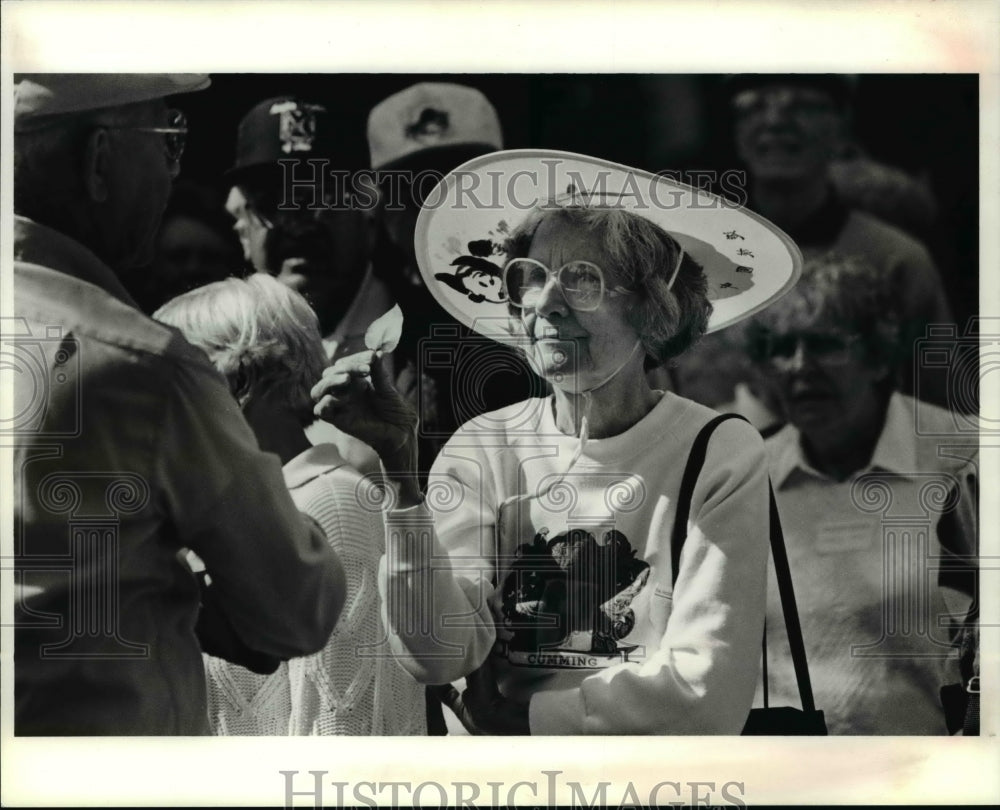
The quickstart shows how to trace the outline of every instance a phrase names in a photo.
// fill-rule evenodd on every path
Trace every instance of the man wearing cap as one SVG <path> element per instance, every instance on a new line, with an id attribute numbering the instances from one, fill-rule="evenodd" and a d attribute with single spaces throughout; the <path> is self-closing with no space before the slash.
<path id="1" fill-rule="evenodd" d="M 461 424 L 472 416 L 544 393 L 546 384 L 534 375 L 520 356 L 508 349 L 480 339 L 441 309 L 422 281 L 416 260 L 414 237 L 421 204 L 439 178 L 471 158 L 503 148 L 500 120 L 492 104 L 479 90 L 458 84 L 425 82 L 413 85 L 379 102 L 369 113 L 367 132 L 371 166 L 380 180 L 374 267 L 404 311 L 403 334 L 394 355 L 397 388 L 418 408 L 420 423 L 418 439 L 418 464 L 421 477 L 426 477 L 442 445 Z M 439 695 L 447 691 L 432 686 L 428 691 L 428 730 L 433 736 L 446 733 Z M 426 362 L 434 356 L 448 358 L 442 362 Z M 462 395 L 470 390 L 476 401 Z"/>
<path id="2" fill-rule="evenodd" d="M 398 387 L 420 404 L 420 469 L 425 475 L 441 446 L 461 424 L 477 414 L 547 392 L 546 387 L 517 353 L 483 340 L 457 322 L 439 306 L 422 282 L 413 246 L 419 207 L 441 177 L 470 159 L 504 147 L 498 114 L 487 98 L 477 89 L 457 84 L 428 82 L 413 85 L 381 101 L 370 111 L 367 130 L 371 166 L 380 182 L 377 215 L 376 268 L 405 312 L 403 335 L 395 355 Z M 435 358 L 448 356 L 450 362 L 437 362 Z M 483 354 L 475 346 L 489 347 Z"/>
<path id="3" fill-rule="evenodd" d="M 244 249 L 244 258 L 257 272 L 269 273 L 303 295 L 317 314 L 329 360 L 363 350 L 366 327 L 394 305 L 388 288 L 371 270 L 372 225 L 364 205 L 350 195 L 363 146 L 360 131 L 354 143 L 353 133 L 318 103 L 287 94 L 259 102 L 243 118 L 238 126 L 235 165 L 226 175 L 232 186 L 225 204 Z M 333 442 L 347 461 L 363 472 L 378 472 L 378 462 L 373 450 L 322 421 L 306 430 L 312 443 Z"/>
<path id="4" fill-rule="evenodd" d="M 863 257 L 887 276 L 901 313 L 902 343 L 897 372 L 900 390 L 936 404 L 947 405 L 946 394 L 935 374 L 916 375 L 914 341 L 924 335 L 928 324 L 946 324 L 953 320 L 938 272 L 924 244 L 865 212 L 850 209 L 840 198 L 830 178 L 830 166 L 846 144 L 854 85 L 851 77 L 832 74 L 801 74 L 791 75 L 745 74 L 732 77 L 725 86 L 733 120 L 737 153 L 749 171 L 751 208 L 773 221 L 794 239 L 807 259 L 830 251 Z"/>
<path id="5" fill-rule="evenodd" d="M 387 289 L 370 271 L 371 229 L 364 206 L 351 197 L 352 175 L 359 167 L 362 135 L 358 132 L 355 145 L 351 130 L 338 121 L 319 103 L 288 95 L 260 101 L 243 118 L 238 127 L 235 164 L 226 175 L 232 186 L 227 206 L 244 249 L 245 258 L 256 271 L 270 273 L 305 296 L 318 315 L 330 358 L 363 349 L 363 334 L 369 323 L 393 305 Z"/>
<path id="6" fill-rule="evenodd" d="M 5 430 L 15 447 L 15 733 L 19 735 L 190 735 L 208 733 L 204 672 L 196 630 L 201 596 L 184 554 L 190 548 L 204 561 L 211 581 L 210 600 L 238 642 L 263 657 L 286 658 L 322 649 L 335 624 L 343 602 L 343 572 L 320 529 L 297 512 L 286 491 L 278 459 L 262 453 L 219 373 L 176 332 L 140 314 L 120 279 L 148 261 L 188 130 L 182 114 L 167 109 L 164 96 L 206 88 L 210 80 L 202 75 L 35 74 L 15 77 L 14 201 L 15 317 L 4 333 L 4 351 L 17 361 L 14 417 Z"/>

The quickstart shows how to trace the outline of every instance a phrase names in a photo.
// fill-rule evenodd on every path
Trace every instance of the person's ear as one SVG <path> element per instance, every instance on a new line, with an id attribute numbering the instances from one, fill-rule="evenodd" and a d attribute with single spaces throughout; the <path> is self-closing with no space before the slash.
<path id="1" fill-rule="evenodd" d="M 110 194 L 110 188 L 109 177 L 112 157 L 110 140 L 107 130 L 99 128 L 92 132 L 86 141 L 83 158 L 83 169 L 84 186 L 89 199 L 93 202 L 100 203 L 106 202 Z"/>

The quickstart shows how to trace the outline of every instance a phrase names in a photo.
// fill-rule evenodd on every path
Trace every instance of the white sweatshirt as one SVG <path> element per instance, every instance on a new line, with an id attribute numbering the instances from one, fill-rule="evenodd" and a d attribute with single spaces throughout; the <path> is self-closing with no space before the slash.
<path id="1" fill-rule="evenodd" d="M 531 734 L 739 734 L 750 708 L 759 669 L 768 555 L 767 472 L 762 440 L 751 426 L 733 419 L 716 428 L 694 492 L 676 591 L 671 586 L 670 539 L 681 478 L 694 437 L 715 412 L 668 392 L 645 418 L 621 435 L 587 442 L 583 455 L 563 478 L 579 442 L 556 429 L 551 398 L 529 400 L 480 417 L 463 426 L 444 447 L 431 472 L 425 506 L 389 512 L 384 588 L 393 646 L 405 667 L 423 682 L 446 683 L 472 672 L 490 655 L 502 693 L 515 700 L 530 702 Z"/>

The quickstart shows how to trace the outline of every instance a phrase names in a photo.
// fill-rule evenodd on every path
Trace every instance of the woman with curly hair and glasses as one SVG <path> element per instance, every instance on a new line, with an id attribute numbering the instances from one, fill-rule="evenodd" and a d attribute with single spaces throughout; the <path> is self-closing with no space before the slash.
<path id="1" fill-rule="evenodd" d="M 731 323 L 788 289 L 797 271 L 797 251 L 764 221 L 745 211 L 719 207 L 715 198 L 668 180 L 584 156 L 528 150 L 494 153 L 462 165 L 429 197 L 418 221 L 416 249 L 424 279 L 446 309 L 485 338 L 521 348 L 552 393 L 471 419 L 451 438 L 433 464 L 425 499 L 412 472 L 416 415 L 404 409 L 374 352 L 335 364 L 314 391 L 319 415 L 367 441 L 379 452 L 397 491 L 389 514 L 385 587 L 393 645 L 405 666 L 421 681 L 440 685 L 465 677 L 469 687 L 450 704 L 469 732 L 492 734 L 737 734 L 744 726 L 758 679 L 769 533 L 766 465 L 761 437 L 744 421 L 726 421 L 713 432 L 690 502 L 679 566 L 671 562 L 671 537 L 686 460 L 696 437 L 717 413 L 647 383 L 646 369 L 679 355 L 707 330 Z M 450 347 L 456 374 L 467 374 L 470 397 L 484 374 L 501 371 L 484 342 Z M 502 295 L 468 295 L 447 277 L 469 267 L 502 281 Z M 600 193 L 566 195 L 567 184 L 599 180 Z M 740 249 L 760 257 L 753 268 Z"/>

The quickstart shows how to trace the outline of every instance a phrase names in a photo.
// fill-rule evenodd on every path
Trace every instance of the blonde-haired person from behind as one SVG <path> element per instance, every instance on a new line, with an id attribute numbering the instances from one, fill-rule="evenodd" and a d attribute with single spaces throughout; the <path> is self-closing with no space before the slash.
<path id="1" fill-rule="evenodd" d="M 330 444 L 311 445 L 303 429 L 314 420 L 310 391 L 327 364 L 316 316 L 303 297 L 264 273 L 241 279 L 232 278 L 191 291 L 167 303 L 153 317 L 180 329 L 191 343 L 203 349 L 228 382 L 263 450 L 280 456 L 285 480 L 295 504 L 320 524 L 343 563 L 348 582 L 344 612 L 324 649 L 315 655 L 290 660 L 271 675 L 258 675 L 236 664 L 206 655 L 210 721 L 215 733 L 227 735 L 410 735 L 426 733 L 423 690 L 392 656 L 386 646 L 377 583 L 378 566 L 384 551 L 384 521 L 377 504 L 365 502 L 369 484 Z"/>

